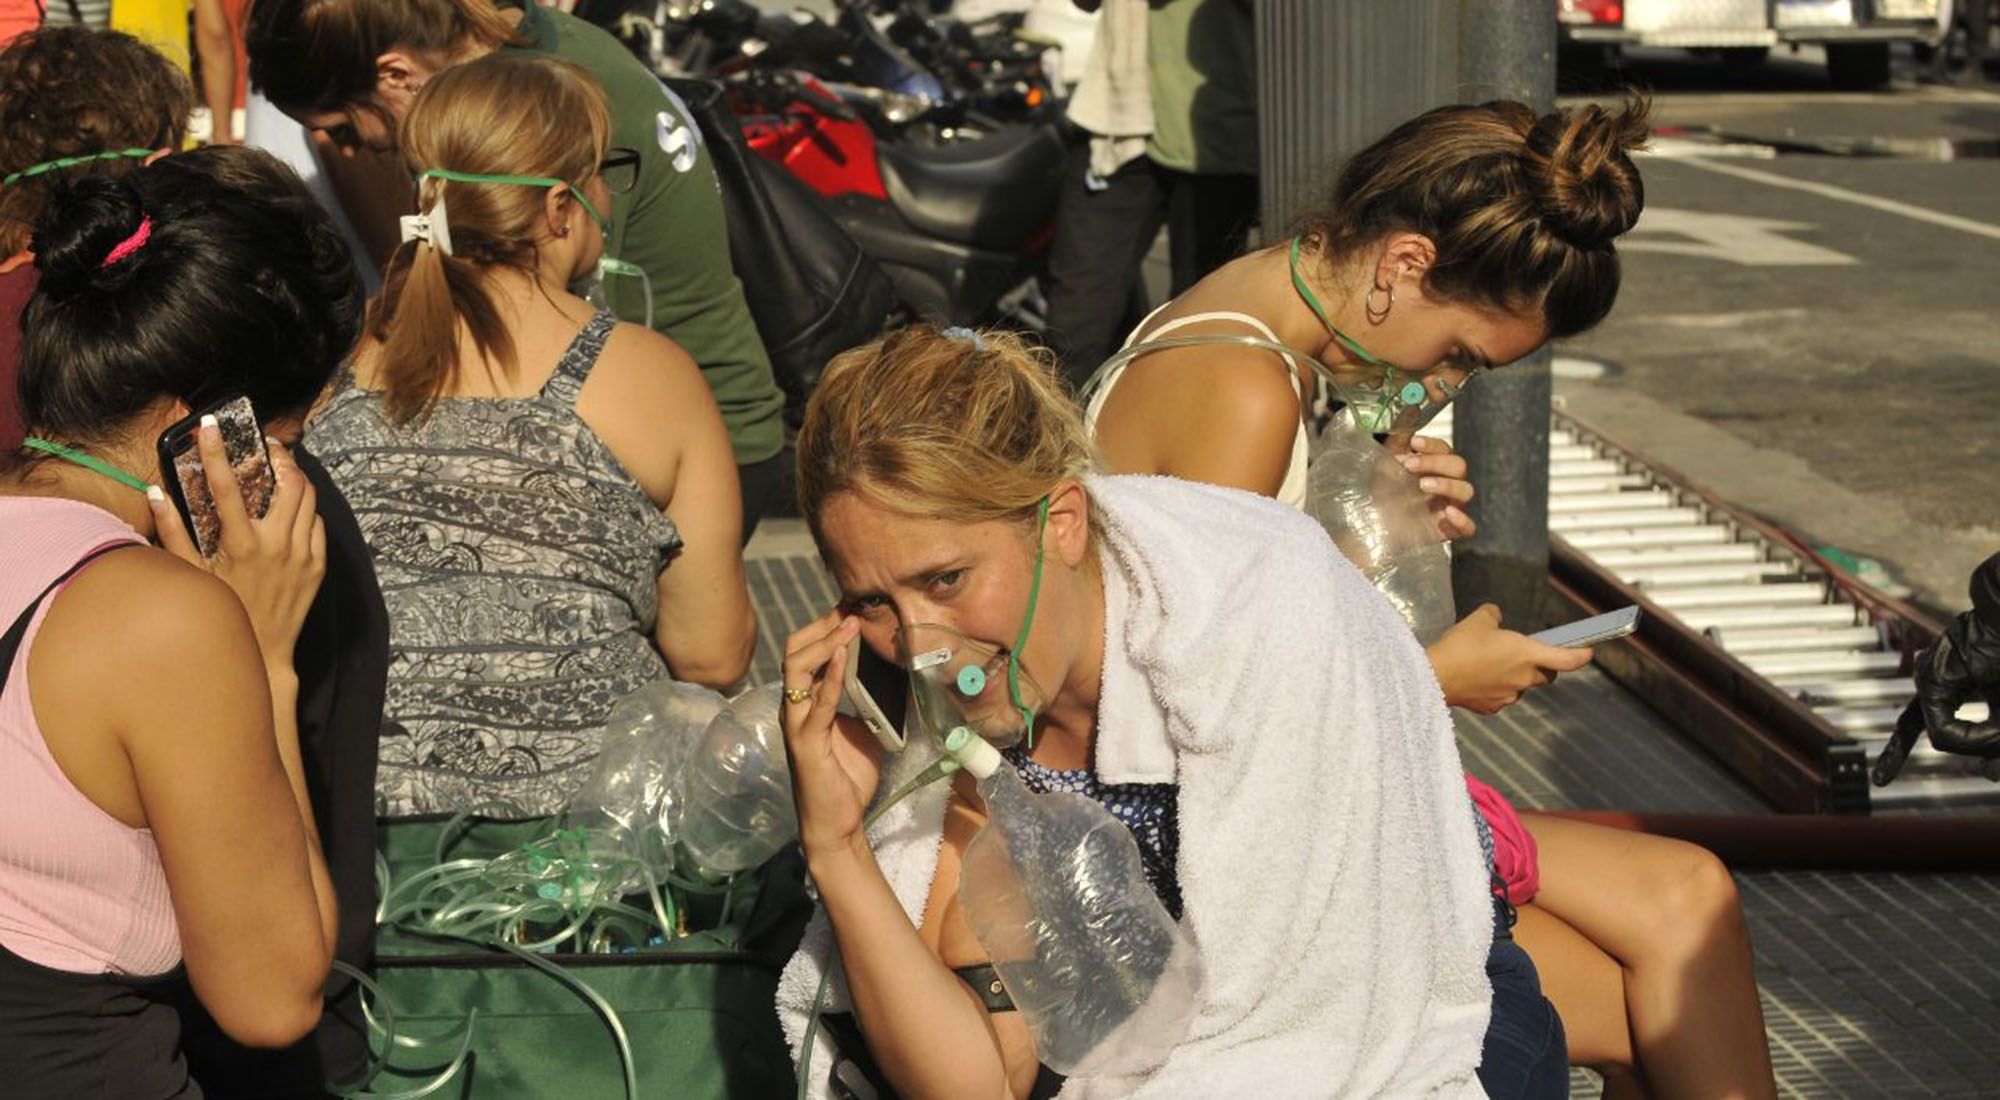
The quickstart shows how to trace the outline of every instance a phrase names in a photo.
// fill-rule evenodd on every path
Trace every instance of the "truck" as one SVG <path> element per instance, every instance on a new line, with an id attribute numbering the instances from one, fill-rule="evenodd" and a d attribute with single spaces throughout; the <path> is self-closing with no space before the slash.
<path id="1" fill-rule="evenodd" d="M 1940 0 L 1557 0 L 1560 62 L 1567 71 L 1585 75 L 1602 72 L 1625 46 L 1682 48 L 1734 64 L 1757 64 L 1777 45 L 1817 44 L 1824 47 L 1831 83 L 1843 89 L 1866 90 L 1884 87 L 1890 80 L 1890 46 L 1899 41 L 1933 46 L 1940 40 Z"/>

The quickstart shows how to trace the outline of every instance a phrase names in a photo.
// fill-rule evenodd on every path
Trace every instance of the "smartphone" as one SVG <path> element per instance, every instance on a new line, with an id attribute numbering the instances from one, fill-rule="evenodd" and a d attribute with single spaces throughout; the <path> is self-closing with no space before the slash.
<path id="1" fill-rule="evenodd" d="M 1534 640 L 1553 646 L 1574 648 L 1591 646 L 1628 635 L 1635 631 L 1641 618 L 1641 609 L 1635 605 L 1623 608 L 1549 629 L 1532 635 Z"/>
<path id="2" fill-rule="evenodd" d="M 249 516 L 260 519 L 267 511 L 276 484 L 261 426 L 247 397 L 232 395 L 204 405 L 166 429 L 156 443 L 164 486 L 203 556 L 211 556 L 220 544 L 220 522 L 196 444 L 201 417 L 215 415 L 228 461 L 235 474 Z"/>
<path id="3" fill-rule="evenodd" d="M 860 720 L 883 747 L 893 753 L 902 751 L 905 745 L 903 726 L 908 703 L 909 683 L 907 671 L 880 657 L 867 645 L 856 638 L 846 669 L 846 682 L 837 713 Z"/>

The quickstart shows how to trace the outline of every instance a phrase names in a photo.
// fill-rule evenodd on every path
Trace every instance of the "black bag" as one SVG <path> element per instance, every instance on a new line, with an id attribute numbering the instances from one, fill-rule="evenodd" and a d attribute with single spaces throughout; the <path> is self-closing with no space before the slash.
<path id="1" fill-rule="evenodd" d="M 820 204 L 822 200 L 801 181 L 750 150 L 734 116 L 727 110 L 721 86 L 713 81 L 668 78 L 664 83 L 686 104 L 708 148 L 721 187 L 727 221 L 732 262 L 780 386 L 787 396 L 787 421 L 796 427 L 825 363 L 836 354 L 872 340 L 882 332 L 895 305 L 894 287 L 876 264 Z"/>

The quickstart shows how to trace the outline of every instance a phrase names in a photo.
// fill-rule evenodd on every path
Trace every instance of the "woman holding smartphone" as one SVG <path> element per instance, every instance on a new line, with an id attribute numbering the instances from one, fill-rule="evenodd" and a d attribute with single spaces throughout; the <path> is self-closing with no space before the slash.
<path id="1" fill-rule="evenodd" d="M 219 548 L 203 558 L 160 486 L 156 444 L 164 430 L 226 393 L 247 396 L 271 437 L 290 436 L 350 343 L 359 317 L 358 283 L 337 236 L 295 177 L 262 153 L 220 148 L 166 158 L 118 180 L 88 179 L 57 189 L 37 222 L 34 246 L 41 279 L 22 321 L 21 392 L 28 439 L 0 472 L 0 623 L 8 623 L 0 697 L 0 1026 L 0 1074 L 11 1097 L 198 1097 L 180 1052 L 172 992 L 184 980 L 229 1035 L 249 1045 L 283 1047 L 309 1032 L 318 1017 L 336 930 L 335 901 L 320 849 L 299 755 L 292 648 L 324 567 L 324 537 L 311 490 L 276 437 L 268 445 L 275 490 L 261 519 L 247 509 L 217 427 L 203 425 L 197 444 L 219 522 Z"/>
<path id="2" fill-rule="evenodd" d="M 1120 472 L 1162 474 L 1251 490 L 1303 510 L 1316 366 L 1405 380 L 1449 376 L 1477 386 L 1476 375 L 1596 325 L 1611 310 L 1620 282 L 1614 240 L 1634 224 L 1644 203 L 1640 175 L 1627 154 L 1648 136 L 1646 106 L 1582 107 L 1539 116 L 1519 103 L 1439 108 L 1404 124 L 1344 164 L 1329 202 L 1305 215 L 1299 236 L 1234 260 L 1152 314 L 1132 335 L 1127 347 L 1158 339 L 1251 336 L 1299 350 L 1286 356 L 1238 345 L 1161 348 L 1112 369 L 1088 397 L 1087 420 L 1109 467 Z M 1694 845 L 1513 810 L 1487 788 L 1480 800 L 1501 840 L 1522 836 L 1513 865 L 1541 871 L 1509 882 L 1511 900 L 1522 905 L 1512 934 L 1537 963 L 1545 990 L 1563 1018 L 1571 1060 L 1604 1071 L 1607 1097 L 1763 1097 L 1775 1094 L 1747 931 L 1731 875 L 1713 855 Z M 1448 702 L 1488 715 L 1591 658 L 1588 650 L 1553 647 L 1503 627 L 1491 605 L 1477 609 L 1428 648 Z M 1420 481 L 1444 538 L 1471 535 L 1465 463 L 1443 441 L 1419 436 L 1400 460 Z"/>
<path id="3" fill-rule="evenodd" d="M 816 1008 L 851 1021 L 817 1037 L 905 1099 L 1074 1095 L 1293 1096 L 1307 1073 L 1317 1095 L 1480 1096 L 1486 1022 L 1540 1020 L 1532 1040 L 1497 1055 L 1551 1096 L 1567 1079 L 1547 1006 L 1499 996 L 1485 964 L 1494 938 L 1484 863 L 1442 700 L 1407 629 L 1306 518 L 1258 497 L 1165 478 L 1097 477 L 1079 418 L 1049 363 L 1012 337 L 916 327 L 835 359 L 811 399 L 799 439 L 801 506 L 843 596 L 837 611 L 795 632 L 786 644 L 784 720 L 805 855 L 822 907 L 780 986 L 780 1016 L 801 1052 Z M 889 758 L 857 721 L 835 718 L 847 667 L 863 645 L 884 659 L 937 652 L 1005 654 L 954 674 L 958 692 L 1012 701 L 969 723 L 1000 744 L 1030 790 L 1076 790 L 1131 826 L 1150 888 L 1197 943 L 1204 978 L 1189 1032 L 1163 1063 L 1127 1080 L 1063 1082 L 1042 1065 L 1023 1014 L 994 990 L 989 958 L 960 904 L 960 868 L 987 809 L 966 773 L 895 803 L 870 827 L 863 813 L 934 753 L 940 728 Z M 818 1057 L 802 1071 L 816 1096 L 834 1071 Z"/>

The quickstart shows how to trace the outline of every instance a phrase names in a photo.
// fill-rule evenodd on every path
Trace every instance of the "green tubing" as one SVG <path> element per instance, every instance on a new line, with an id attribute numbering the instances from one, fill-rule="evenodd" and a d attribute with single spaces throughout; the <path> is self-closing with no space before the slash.
<path id="1" fill-rule="evenodd" d="M 941 779 L 948 777 L 959 769 L 958 762 L 946 756 L 924 770 L 867 813 L 863 823 L 864 830 L 870 827 L 890 808 L 917 791 Z"/>

